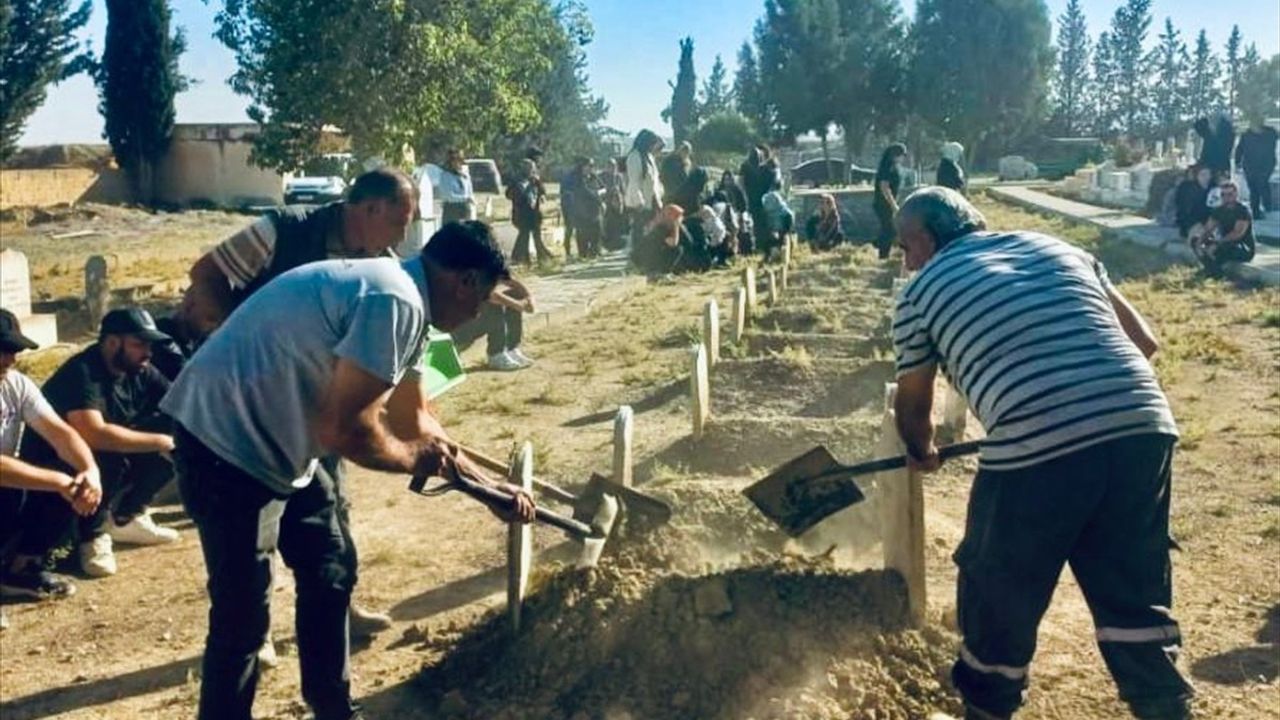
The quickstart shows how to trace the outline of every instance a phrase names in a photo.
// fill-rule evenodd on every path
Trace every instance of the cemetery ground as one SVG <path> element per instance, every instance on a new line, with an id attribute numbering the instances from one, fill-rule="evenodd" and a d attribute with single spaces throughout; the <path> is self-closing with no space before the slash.
<path id="1" fill-rule="evenodd" d="M 926 630 L 876 633 L 856 621 L 894 620 L 851 589 L 864 577 L 839 573 L 878 564 L 879 552 L 824 552 L 829 544 L 874 533 L 873 513 L 853 512 L 809 543 L 785 545 L 737 492 L 781 461 L 823 441 L 845 462 L 870 457 L 891 356 L 882 340 L 855 347 L 827 339 L 881 335 L 894 268 L 864 248 L 799 258 L 782 304 L 761 309 L 745 343 L 734 346 L 722 312 L 723 362 L 713 373 L 711 425 L 700 442 L 689 439 L 688 346 L 697 341 L 703 302 L 713 296 L 727 312 L 738 275 L 724 270 L 650 285 L 583 317 L 537 331 L 524 345 L 539 364 L 516 375 L 477 372 L 438 403 L 454 438 L 503 457 L 514 441 L 533 441 L 537 475 L 572 486 L 610 467 L 613 412 L 624 403 L 635 408 L 636 484 L 674 500 L 673 528 L 612 545 L 590 583 L 574 585 L 552 576 L 550 559 L 535 564 L 529 642 L 514 650 L 491 638 L 499 624 L 485 618 L 503 603 L 506 530 L 483 509 L 456 494 L 427 499 L 405 492 L 407 479 L 352 469 L 353 522 L 362 560 L 357 602 L 392 613 L 396 626 L 353 655 L 353 684 L 372 718 L 703 718 L 916 718 L 929 709 L 956 711 L 944 685 L 953 642 L 954 567 L 949 558 L 961 535 L 973 460 L 953 462 L 924 481 L 930 613 Z M 1280 696 L 1280 388 L 1280 293 L 1207 280 L 1151 251 L 1098 238 L 1097 233 L 979 199 L 994 229 L 1043 229 L 1096 252 L 1163 341 L 1156 365 L 1183 432 L 1175 464 L 1173 511 L 1175 607 L 1185 638 L 1184 667 L 1199 689 L 1198 709 L 1208 718 L 1275 718 Z M 176 546 L 120 550 L 120 574 L 102 581 L 81 580 L 78 596 L 62 602 L 7 606 L 12 626 L 0 636 L 0 715 L 6 718 L 177 718 L 193 716 L 207 605 L 198 540 L 177 506 L 165 506 L 157 515 L 185 531 Z M 1070 720 L 1125 716 L 1097 651 L 1086 606 L 1068 571 L 1041 630 L 1026 717 Z M 116 251 L 132 276 L 163 278 L 156 302 L 169 302 L 198 251 L 243 224 L 244 216 L 200 213 L 163 222 L 165 244 L 138 237 L 70 239 L 55 248 L 14 243 L 31 257 L 34 293 L 78 293 L 84 256 Z M 259 718 L 302 718 L 292 626 L 292 587 L 283 571 L 272 610 L 280 667 L 265 674 L 259 689 Z M 732 618 L 672 620 L 661 599 L 690 591 L 699 605 L 716 582 L 734 587 Z M 747 678 L 719 699 L 699 694 L 699 669 L 717 680 L 769 655 L 804 658 L 793 669 Z M 559 674 L 621 694 L 614 706 L 576 687 L 586 712 L 539 704 L 561 688 Z M 741 645 L 718 644 L 716 633 L 756 616 L 769 621 Z M 763 599 L 775 595 L 770 576 L 812 606 L 779 613 Z M 693 665 L 669 654 L 675 632 L 688 633 L 691 658 L 713 650 L 712 661 Z M 647 613 L 638 628 L 619 625 L 616 604 Z M 559 535 L 537 528 L 535 545 L 554 556 Z M 804 341 L 778 341 L 777 329 L 806 333 Z M 586 676 L 568 665 L 588 660 L 600 666 Z M 615 663 L 650 673 L 627 678 Z M 885 700 L 891 696 L 915 696 L 914 705 Z M 28 366 L 38 381 L 53 368 Z M 691 689 L 662 695 L 681 680 Z M 721 713 L 704 711 L 718 699 Z"/>

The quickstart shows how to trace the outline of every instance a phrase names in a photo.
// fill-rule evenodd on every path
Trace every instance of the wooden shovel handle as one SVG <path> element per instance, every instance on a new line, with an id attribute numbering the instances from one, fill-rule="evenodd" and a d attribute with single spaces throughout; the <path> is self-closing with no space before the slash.
<path id="1" fill-rule="evenodd" d="M 894 456 L 852 465 L 843 465 L 828 472 L 822 473 L 820 477 L 840 476 L 853 477 L 871 473 L 902 468 L 907 466 L 907 455 Z M 981 446 L 981 440 L 974 440 L 940 447 L 938 451 L 940 459 L 945 460 L 978 452 Z"/>
<path id="2" fill-rule="evenodd" d="M 451 440 L 445 442 L 456 450 L 465 454 L 482 467 L 496 473 L 506 476 L 511 472 L 508 465 L 479 451 Z M 578 497 L 567 491 L 534 477 L 533 482 L 534 487 L 540 491 L 562 502 L 572 504 L 577 501 Z"/>

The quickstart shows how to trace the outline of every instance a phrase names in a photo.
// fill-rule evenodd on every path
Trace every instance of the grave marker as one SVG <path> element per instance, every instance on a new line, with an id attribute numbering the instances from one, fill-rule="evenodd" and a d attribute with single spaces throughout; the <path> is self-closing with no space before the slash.
<path id="1" fill-rule="evenodd" d="M 720 361 L 720 346 L 719 313 L 717 301 L 713 298 L 708 299 L 704 307 L 702 340 L 706 347 L 709 366 L 714 367 Z"/>
<path id="2" fill-rule="evenodd" d="M 944 404 L 943 425 L 949 435 L 950 442 L 958 442 L 963 440 L 967 422 L 968 412 L 968 403 L 964 396 L 952 385 L 948 384 Z"/>
<path id="3" fill-rule="evenodd" d="M 106 259 L 100 255 L 93 255 L 86 262 L 84 271 L 85 283 L 85 301 L 91 327 L 96 328 L 109 308 L 110 287 L 108 265 Z"/>
<path id="4" fill-rule="evenodd" d="M 743 286 L 746 291 L 746 311 L 745 315 L 748 320 L 755 315 L 757 304 L 757 290 L 755 269 L 752 265 L 743 270 Z"/>
<path id="5" fill-rule="evenodd" d="M 58 343 L 56 316 L 52 314 L 33 314 L 32 309 L 29 264 L 26 255 L 16 250 L 7 249 L 0 252 L 0 308 L 8 310 L 16 316 L 24 334 L 43 347 Z"/>
<path id="6" fill-rule="evenodd" d="M 632 451 L 633 429 L 633 411 L 630 405 L 622 405 L 615 416 L 613 432 L 613 471 L 612 478 L 614 482 L 629 487 L 633 485 L 633 455 Z"/>
<path id="7" fill-rule="evenodd" d="M 692 347 L 690 353 L 691 366 L 690 387 L 692 433 L 694 440 L 702 438 L 709 417 L 709 381 L 705 348 L 701 343 Z"/>
<path id="8" fill-rule="evenodd" d="M 885 569 L 894 569 L 901 574 L 907 586 L 910 624 L 915 627 L 923 626 L 927 606 L 925 570 L 923 496 L 922 478 L 919 474 L 905 468 L 880 473 L 875 483 L 880 490 L 882 539 Z M 876 451 L 876 458 L 905 454 L 905 448 L 897 429 L 893 408 L 897 390 L 896 383 L 885 383 L 885 407 L 880 438 Z"/>
<path id="9" fill-rule="evenodd" d="M 735 344 L 741 343 L 745 332 L 745 326 L 747 310 L 747 297 L 745 288 L 739 287 L 735 293 L 733 305 L 733 318 L 734 322 L 733 335 L 733 340 Z"/>
<path id="10" fill-rule="evenodd" d="M 527 590 L 532 561 L 532 524 L 515 522 L 508 525 L 508 581 L 507 590 L 508 612 L 513 633 L 518 633 L 521 625 L 522 606 Z M 533 449 L 531 443 L 525 442 L 513 455 L 510 465 L 509 482 L 520 487 L 532 497 L 533 493 Z"/>
<path id="11" fill-rule="evenodd" d="M 789 287 L 789 265 L 782 266 L 780 282 L 782 290 L 787 290 Z"/>
<path id="12" fill-rule="evenodd" d="M 776 275 L 773 269 L 769 269 L 768 272 L 767 278 L 769 301 L 771 307 L 778 305 L 779 299 L 779 295 Z"/>

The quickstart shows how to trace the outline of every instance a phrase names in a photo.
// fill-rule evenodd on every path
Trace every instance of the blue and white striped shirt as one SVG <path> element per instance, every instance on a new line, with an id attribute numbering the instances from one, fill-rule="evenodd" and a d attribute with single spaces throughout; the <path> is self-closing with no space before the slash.
<path id="1" fill-rule="evenodd" d="M 1129 435 L 1153 433 L 1177 435 L 1176 424 L 1152 367 L 1120 326 L 1107 293 L 1110 283 L 1103 265 L 1084 250 L 1037 233 L 980 233 L 960 237 L 938 254 L 904 287 L 898 300 L 893 331 L 898 377 L 937 365 L 964 397 L 987 431 L 979 462 L 988 470 L 1007 470 L 1030 466 L 1085 447 Z"/>

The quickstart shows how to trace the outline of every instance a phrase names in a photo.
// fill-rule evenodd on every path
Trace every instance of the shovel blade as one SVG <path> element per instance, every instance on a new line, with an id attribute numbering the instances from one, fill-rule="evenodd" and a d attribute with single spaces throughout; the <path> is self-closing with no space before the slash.
<path id="1" fill-rule="evenodd" d="M 594 514 L 602 496 L 610 495 L 616 497 L 628 513 L 648 519 L 659 525 L 667 523 L 672 515 L 672 509 L 669 504 L 661 500 L 615 482 L 597 473 L 593 473 L 575 506 L 574 517 L 586 521 Z"/>
<path id="2" fill-rule="evenodd" d="M 819 476 L 839 469 L 841 465 L 824 446 L 819 446 L 789 461 L 746 489 L 744 493 L 762 512 L 792 537 L 797 537 L 832 514 L 863 500 L 865 496 L 853 480 L 847 476 L 837 475 Z"/>

